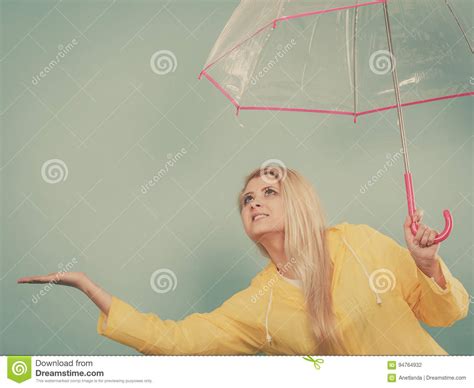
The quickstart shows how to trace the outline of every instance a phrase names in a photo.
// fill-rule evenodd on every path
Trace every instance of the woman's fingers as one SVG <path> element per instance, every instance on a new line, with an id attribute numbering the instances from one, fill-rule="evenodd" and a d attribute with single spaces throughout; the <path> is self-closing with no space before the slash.
<path id="1" fill-rule="evenodd" d="M 420 246 L 422 247 L 426 247 L 431 233 L 431 229 L 428 227 L 427 226 L 420 241 Z"/>
<path id="2" fill-rule="evenodd" d="M 436 237 L 438 233 L 436 230 L 434 230 L 423 224 L 421 224 L 414 239 L 414 243 L 422 248 L 431 246 L 434 242 L 434 240 Z"/>
<path id="3" fill-rule="evenodd" d="M 434 240 L 438 234 L 439 233 L 435 230 L 431 229 L 427 243 L 427 246 L 431 246 L 434 242 Z"/>
<path id="4" fill-rule="evenodd" d="M 17 283 L 51 283 L 75 287 L 80 287 L 82 283 L 86 280 L 87 276 L 82 272 L 57 272 L 55 273 L 51 273 L 47 275 L 40 275 L 25 277 L 23 277 L 17 280 Z"/>
<path id="5" fill-rule="evenodd" d="M 422 209 L 416 209 L 412 217 L 412 222 L 416 223 L 418 226 L 417 232 L 413 239 L 413 243 L 418 246 L 423 247 L 427 247 L 431 246 L 434 242 L 434 240 L 438 234 L 438 232 L 421 223 L 423 218 L 424 210 Z"/>
<path id="6" fill-rule="evenodd" d="M 417 231 L 416 236 L 415 234 L 414 241 L 415 245 L 420 245 L 420 241 L 423 236 L 424 233 L 426 229 L 426 225 L 422 224 L 420 224 Z"/>
<path id="7" fill-rule="evenodd" d="M 416 223 L 418 226 L 417 232 L 414 237 L 413 241 L 415 245 L 422 247 L 426 246 L 431 245 L 433 239 L 432 234 L 432 230 L 421 222 L 423 218 L 424 213 L 424 209 L 418 208 L 420 209 L 416 209 L 412 217 L 412 222 Z"/>
<path id="8" fill-rule="evenodd" d="M 43 275 L 38 275 L 26 277 L 19 278 L 16 283 L 30 283 L 34 284 L 43 283 L 48 283 L 52 281 L 56 281 L 60 279 L 59 278 L 56 274 L 57 273 L 51 273 L 53 274 Z"/>
<path id="9" fill-rule="evenodd" d="M 423 209 L 416 209 L 414 214 L 413 215 L 413 222 L 415 222 L 420 223 L 423 217 L 424 211 Z"/>
<path id="10" fill-rule="evenodd" d="M 17 280 L 17 283 L 40 283 L 44 281 L 44 277 L 42 276 L 32 276 L 28 277 L 24 277 Z"/>

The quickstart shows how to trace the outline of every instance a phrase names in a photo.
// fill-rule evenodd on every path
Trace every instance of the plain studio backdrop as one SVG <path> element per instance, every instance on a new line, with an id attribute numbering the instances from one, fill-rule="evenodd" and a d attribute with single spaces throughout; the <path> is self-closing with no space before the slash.
<path id="1" fill-rule="evenodd" d="M 137 352 L 96 334 L 98 310 L 82 293 L 68 287 L 15 284 L 18 277 L 62 270 L 85 271 L 97 284 L 143 311 L 156 313 L 165 319 L 179 320 L 192 313 L 211 311 L 246 285 L 266 263 L 243 231 L 235 201 L 245 175 L 268 159 L 277 159 L 307 176 L 320 194 L 330 225 L 343 222 L 368 224 L 405 246 L 402 227 L 407 210 L 403 180 L 403 163 L 395 110 L 360 117 L 355 125 L 350 117 L 299 113 L 242 111 L 237 118 L 230 103 L 206 80 L 196 79 L 214 43 L 238 2 L 234 1 L 2 1 L 1 37 L 1 261 L 0 354 L 133 354 Z M 404 109 L 417 205 L 425 210 L 424 222 L 440 231 L 444 224 L 442 209 L 450 208 L 454 221 L 453 234 L 441 245 L 440 254 L 456 277 L 472 292 L 473 223 L 472 98 L 462 98 L 419 105 Z M 426 328 L 450 354 L 473 354 L 473 308 L 467 318 L 450 328 Z M 163 75 L 151 59 L 159 50 L 172 52 L 173 68 Z M 161 292 L 152 275 L 166 269 L 173 283 L 169 291 Z M 154 186 L 142 187 L 154 179 Z"/>

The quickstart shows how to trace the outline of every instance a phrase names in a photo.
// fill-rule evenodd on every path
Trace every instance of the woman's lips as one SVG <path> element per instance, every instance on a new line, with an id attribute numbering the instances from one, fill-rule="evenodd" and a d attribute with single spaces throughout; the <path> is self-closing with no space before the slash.
<path id="1" fill-rule="evenodd" d="M 269 216 L 268 214 L 259 214 L 257 215 L 252 217 L 252 222 L 255 222 L 261 219 L 265 218 Z"/>

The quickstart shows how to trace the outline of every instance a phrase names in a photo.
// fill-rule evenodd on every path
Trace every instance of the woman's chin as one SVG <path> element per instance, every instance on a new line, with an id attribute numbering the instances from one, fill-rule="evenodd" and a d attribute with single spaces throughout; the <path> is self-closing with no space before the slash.
<path id="1" fill-rule="evenodd" d="M 272 225 L 254 225 L 251 231 L 252 240 L 255 242 L 259 241 L 260 243 L 267 236 L 275 232 L 275 230 L 270 226 Z"/>

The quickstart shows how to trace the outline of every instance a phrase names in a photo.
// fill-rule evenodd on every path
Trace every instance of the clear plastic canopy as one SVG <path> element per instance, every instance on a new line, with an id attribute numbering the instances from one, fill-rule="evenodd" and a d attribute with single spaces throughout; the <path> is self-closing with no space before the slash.
<path id="1" fill-rule="evenodd" d="M 465 97 L 473 94 L 472 65 L 472 26 L 467 24 L 473 18 L 467 17 L 472 10 L 472 0 L 387 0 L 389 23 L 393 45 L 393 57 L 389 53 L 383 6 L 384 1 L 328 0 L 295 1 L 287 0 L 241 0 L 212 49 L 201 75 L 208 79 L 239 109 L 269 109 L 323 112 L 356 116 L 395 107 L 395 96 L 392 72 L 396 68 L 402 106 L 445 98 Z"/>

